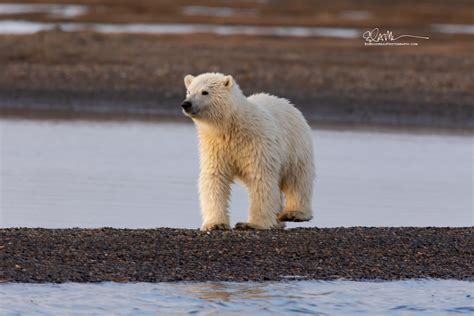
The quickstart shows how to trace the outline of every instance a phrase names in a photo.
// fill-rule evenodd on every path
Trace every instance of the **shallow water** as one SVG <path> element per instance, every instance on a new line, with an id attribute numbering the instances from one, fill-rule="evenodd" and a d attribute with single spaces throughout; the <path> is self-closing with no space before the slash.
<path id="1" fill-rule="evenodd" d="M 194 6 L 192 6 L 184 6 L 182 9 L 182 14 L 192 16 L 209 16 L 222 17 L 245 16 L 256 16 L 258 12 L 255 8 L 244 8 L 222 7 Z"/>
<path id="2" fill-rule="evenodd" d="M 472 24 L 433 24 L 432 26 L 432 30 L 436 32 L 450 34 L 466 34 L 470 35 L 474 34 L 474 25 Z"/>
<path id="3" fill-rule="evenodd" d="M 22 20 L 0 20 L 0 34 L 29 34 L 56 29 L 60 29 L 65 32 L 88 31 L 93 31 L 101 33 L 118 33 L 139 34 L 137 33 L 162 35 L 171 34 L 180 35 L 200 33 L 206 33 L 220 35 L 274 36 L 281 37 L 319 37 L 351 39 L 354 38 L 362 38 L 363 30 L 355 28 L 327 27 L 272 26 L 233 25 L 201 24 L 168 24 L 138 23 L 116 24 L 94 23 L 81 23 L 65 22 L 61 23 L 37 22 Z M 474 34 L 474 25 L 438 24 L 431 25 L 431 30 L 436 33 L 455 34 Z M 73 8 L 63 9 L 57 8 L 55 15 L 66 17 L 72 17 L 83 14 Z M 347 12 L 343 17 L 349 19 L 363 19 L 363 14 Z"/>
<path id="4" fill-rule="evenodd" d="M 171 283 L 149 284 L 145 283 L 125 284 L 111 283 L 89 284 L 76 284 L 72 283 L 59 285 L 47 284 L 40 285 L 24 284 L 0 284 L 0 315 L 58 315 L 65 314 L 132 315 L 182 314 L 227 315 L 241 314 L 248 315 L 286 315 L 291 313 L 300 314 L 333 315 L 421 315 L 439 315 L 470 314 L 474 313 L 473 282 L 448 280 L 411 280 L 409 281 L 377 282 L 361 282 L 339 281 L 327 282 L 311 281 L 271 282 L 258 283 L 254 282 L 238 283 L 227 282 L 213 283 Z"/>
<path id="5" fill-rule="evenodd" d="M 100 227 L 104 226 L 136 228 L 165 227 L 198 228 L 200 219 L 197 187 L 198 161 L 196 130 L 192 124 L 167 123 L 64 121 L 0 119 L 0 227 Z M 317 130 L 313 131 L 317 173 L 313 200 L 314 220 L 306 223 L 292 223 L 287 227 L 306 226 L 330 227 L 339 226 L 471 226 L 473 222 L 473 137 L 468 135 L 419 134 L 364 131 Z M 231 215 L 233 223 L 246 220 L 248 204 L 245 190 L 236 184 L 233 188 Z"/>
<path id="6" fill-rule="evenodd" d="M 36 22 L 17 20 L 0 20 L 0 34 L 28 34 L 60 28 L 62 30 L 67 32 L 78 31 L 93 31 L 103 33 L 127 33 L 131 34 L 136 33 L 161 34 L 183 34 L 206 33 L 221 35 L 276 36 L 295 37 L 323 37 L 346 38 L 356 38 L 361 36 L 362 32 L 356 29 L 350 28 L 314 27 L 282 26 L 267 26 L 236 25 L 198 24 L 143 24 L 139 23 L 117 24 L 91 23 L 58 23 Z"/>
<path id="7" fill-rule="evenodd" d="M 71 18 L 80 16 L 86 14 L 88 11 L 88 7 L 82 5 L 60 4 L 30 4 L 8 3 L 0 3 L 0 15 L 25 14 L 29 14 L 36 13 L 47 14 L 52 17 Z"/>

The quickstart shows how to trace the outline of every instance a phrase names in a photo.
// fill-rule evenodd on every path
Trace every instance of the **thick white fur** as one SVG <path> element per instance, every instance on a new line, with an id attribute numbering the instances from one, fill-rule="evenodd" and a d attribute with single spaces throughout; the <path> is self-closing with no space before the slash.
<path id="1" fill-rule="evenodd" d="M 203 222 L 201 229 L 206 230 L 221 228 L 231 228 L 228 209 L 231 183 L 237 179 L 245 184 L 249 192 L 250 206 L 248 221 L 249 226 L 259 229 L 270 229 L 283 227 L 277 216 L 291 211 L 295 220 L 308 220 L 312 218 L 311 202 L 314 174 L 313 150 L 310 129 L 302 114 L 288 100 L 263 93 L 245 97 L 237 84 L 232 77 L 216 73 L 207 73 L 194 77 L 190 75 L 185 77 L 185 84 L 188 90 L 186 101 L 191 102 L 193 107 L 192 114 L 184 113 L 192 118 L 197 127 L 200 147 L 200 174 L 199 183 L 200 199 Z M 206 91 L 209 95 L 203 95 L 201 91 Z"/>

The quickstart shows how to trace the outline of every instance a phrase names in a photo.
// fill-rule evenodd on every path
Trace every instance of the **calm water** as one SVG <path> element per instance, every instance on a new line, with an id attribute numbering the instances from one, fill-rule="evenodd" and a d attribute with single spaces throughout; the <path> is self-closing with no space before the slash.
<path id="1" fill-rule="evenodd" d="M 0 227 L 100 227 L 104 226 L 138 228 L 169 227 L 196 228 L 201 225 L 197 189 L 198 163 L 196 130 L 192 124 L 164 123 L 18 120 L 1 119 L 0 124 Z M 464 135 L 437 135 L 359 131 L 317 130 L 313 131 L 317 171 L 313 203 L 315 219 L 309 223 L 290 224 L 289 227 L 302 226 L 332 227 L 339 226 L 473 226 L 473 137 Z M 248 206 L 245 190 L 235 184 L 231 206 L 232 223 L 245 220 Z"/>
<path id="2" fill-rule="evenodd" d="M 92 284 L 33 285 L 29 284 L 0 284 L 0 314 L 5 315 L 144 315 L 192 314 L 209 315 L 277 315 L 300 314 L 333 315 L 450 315 L 474 314 L 473 283 L 449 280 L 412 280 L 391 282 L 360 282 L 338 281 L 330 282 L 308 281 L 248 283 L 173 283 L 149 284 L 145 283 L 125 284 L 110 283 Z"/>

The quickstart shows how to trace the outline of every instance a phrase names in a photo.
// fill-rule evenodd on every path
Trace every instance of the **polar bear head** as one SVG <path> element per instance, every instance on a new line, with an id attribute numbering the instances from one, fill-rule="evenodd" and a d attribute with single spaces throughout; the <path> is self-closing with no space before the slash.
<path id="1" fill-rule="evenodd" d="M 187 90 L 186 97 L 182 104 L 183 114 L 197 120 L 216 121 L 224 119 L 227 115 L 233 111 L 233 102 L 231 102 L 233 95 L 237 94 L 240 90 L 231 75 L 225 75 L 218 73 L 205 73 L 195 77 L 191 75 L 185 76 L 184 81 Z"/>

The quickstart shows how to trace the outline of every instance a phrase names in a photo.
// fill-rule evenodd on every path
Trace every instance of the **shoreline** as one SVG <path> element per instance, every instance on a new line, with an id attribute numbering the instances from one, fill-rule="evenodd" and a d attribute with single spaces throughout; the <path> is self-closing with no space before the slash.
<path id="1" fill-rule="evenodd" d="M 0 229 L 0 283 L 9 282 L 46 283 L 113 281 L 120 282 L 215 281 L 277 281 L 293 279 L 302 280 L 395 280 L 421 278 L 456 279 L 474 281 L 472 242 L 473 227 L 453 228 L 371 227 L 352 227 L 348 228 L 298 228 L 280 231 L 225 231 L 201 232 L 197 230 L 164 228 L 152 229 L 77 229 L 8 228 Z"/>
<path id="2" fill-rule="evenodd" d="M 438 37 L 414 49 L 393 47 L 365 48 L 360 39 L 294 38 L 223 36 L 204 34 L 184 35 L 102 34 L 90 32 L 66 32 L 55 30 L 28 35 L 0 36 L 0 116 L 19 115 L 28 111 L 38 113 L 68 113 L 71 117 L 85 115 L 115 115 L 181 117 L 180 104 L 184 97 L 183 77 L 188 73 L 195 74 L 211 71 L 232 74 L 246 95 L 265 92 L 289 99 L 303 113 L 310 124 L 361 125 L 425 128 L 437 128 L 474 130 L 471 75 L 474 65 L 468 51 L 472 44 L 467 37 Z"/>
<path id="3" fill-rule="evenodd" d="M 75 111 L 51 110 L 24 110 L 16 109 L 12 110 L 4 109 L 0 109 L 0 119 L 6 121 L 13 120 L 67 122 L 117 123 L 124 124 L 128 123 L 149 124 L 194 124 L 192 120 L 182 114 L 176 115 L 163 114 L 157 115 L 153 115 L 142 113 L 136 113 L 132 114 L 128 113 L 95 111 L 88 112 L 84 111 L 79 112 Z M 351 132 L 366 132 L 394 134 L 429 135 L 452 136 L 473 137 L 474 129 L 458 127 L 444 127 L 412 125 L 363 124 L 347 123 L 315 122 L 307 121 L 312 130 Z"/>
<path id="4" fill-rule="evenodd" d="M 112 120 L 119 118 L 156 121 L 169 120 L 184 121 L 179 106 L 181 100 L 175 100 L 166 105 L 162 107 L 156 107 L 150 106 L 155 99 L 122 102 L 118 106 L 114 96 L 109 99 L 96 100 L 74 96 L 67 96 L 68 101 L 63 101 L 66 105 L 62 105 L 57 102 L 63 98 L 52 92 L 46 99 L 36 94 L 21 93 L 22 95 L 4 97 L 0 91 L 0 117 L 16 117 L 20 118 L 35 117 L 65 117 L 70 119 L 95 118 L 99 120 Z M 388 110 L 383 106 L 376 105 L 371 108 L 356 103 L 351 105 L 349 110 L 342 105 L 338 106 L 332 105 L 327 107 L 318 105 L 312 108 L 299 108 L 310 126 L 336 126 L 385 128 L 434 129 L 456 130 L 470 132 L 474 131 L 473 107 L 469 106 L 461 106 L 448 109 L 443 106 L 433 106 L 422 110 L 398 107 Z"/>

